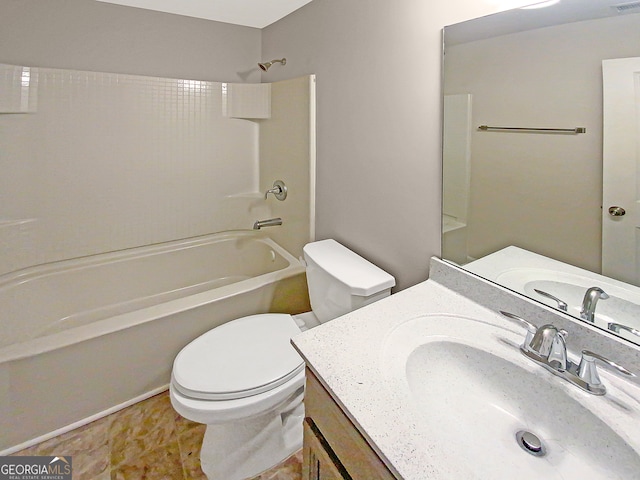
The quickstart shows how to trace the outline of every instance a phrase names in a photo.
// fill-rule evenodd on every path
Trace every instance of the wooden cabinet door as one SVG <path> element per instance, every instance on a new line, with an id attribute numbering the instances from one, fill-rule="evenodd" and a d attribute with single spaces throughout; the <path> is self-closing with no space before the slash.
<path id="1" fill-rule="evenodd" d="M 319 442 L 332 465 L 327 467 L 327 476 L 303 476 L 305 480 L 310 479 L 317 480 L 321 479 L 392 480 L 397 479 L 379 457 L 311 371 L 306 369 L 307 380 L 305 392 L 305 448 L 303 453 L 308 469 L 318 464 L 318 460 L 310 461 L 307 455 L 311 453 L 313 442 Z M 326 475 L 322 471 L 322 467 L 326 462 L 320 462 L 320 475 Z M 309 453 L 306 445 L 311 443 Z M 316 457 L 320 458 L 321 454 L 316 453 Z"/>
<path id="2" fill-rule="evenodd" d="M 322 441 L 313 430 L 309 418 L 304 421 L 304 435 L 303 456 L 304 460 L 303 467 L 303 480 L 347 480 L 351 478 L 347 475 L 346 478 L 340 470 L 344 468 L 335 464 L 330 454 L 325 448 Z"/>

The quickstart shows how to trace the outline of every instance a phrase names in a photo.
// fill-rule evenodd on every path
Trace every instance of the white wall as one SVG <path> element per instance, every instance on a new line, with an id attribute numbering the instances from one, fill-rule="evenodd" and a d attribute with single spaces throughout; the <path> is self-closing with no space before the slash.
<path id="1" fill-rule="evenodd" d="M 231 82 L 257 82 L 260 78 L 259 62 L 261 31 L 257 29 L 87 0 L 0 0 L 0 63 L 44 67 Z"/>
<path id="2" fill-rule="evenodd" d="M 447 25 L 497 11 L 499 6 L 489 0 L 447 0 L 437 1 L 411 0 L 369 0 L 365 2 L 352 0 L 315 0 L 306 6 L 263 30 L 262 55 L 265 59 L 287 57 L 287 66 L 274 65 L 262 78 L 266 82 L 315 72 L 317 79 L 317 239 L 334 237 L 396 276 L 400 289 L 427 278 L 429 256 L 440 254 L 441 154 L 441 29 Z"/>

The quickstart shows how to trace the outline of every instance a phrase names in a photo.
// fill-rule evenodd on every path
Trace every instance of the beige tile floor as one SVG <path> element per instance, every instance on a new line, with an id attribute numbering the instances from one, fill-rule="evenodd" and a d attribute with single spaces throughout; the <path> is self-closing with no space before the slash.
<path id="1" fill-rule="evenodd" d="M 154 480 L 207 480 L 200 468 L 199 456 L 205 425 L 192 422 L 178 415 L 171 406 L 169 396 L 165 392 L 80 428 L 16 453 L 13 455 L 43 455 L 72 456 L 73 480 L 135 480 L 139 479 Z M 279 465 L 251 480 L 301 480 L 301 450 Z"/>

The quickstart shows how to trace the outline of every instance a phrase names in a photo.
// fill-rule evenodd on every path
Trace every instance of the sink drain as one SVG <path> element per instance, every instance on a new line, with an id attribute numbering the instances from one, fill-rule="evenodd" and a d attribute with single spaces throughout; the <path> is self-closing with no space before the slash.
<path id="1" fill-rule="evenodd" d="M 527 431 L 522 430 L 516 434 L 516 438 L 519 446 L 526 452 L 532 455 L 537 456 L 543 456 L 546 454 L 546 450 L 542 442 L 539 437 L 532 433 Z"/>

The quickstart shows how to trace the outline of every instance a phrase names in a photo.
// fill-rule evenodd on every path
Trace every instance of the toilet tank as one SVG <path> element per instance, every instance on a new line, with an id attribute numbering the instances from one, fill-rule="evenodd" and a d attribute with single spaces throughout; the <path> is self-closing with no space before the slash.
<path id="1" fill-rule="evenodd" d="M 385 297 L 390 295 L 390 290 L 395 284 L 394 277 L 334 240 L 329 239 L 306 244 L 303 250 L 307 266 L 306 271 L 311 307 L 318 320 L 323 323 Z"/>

